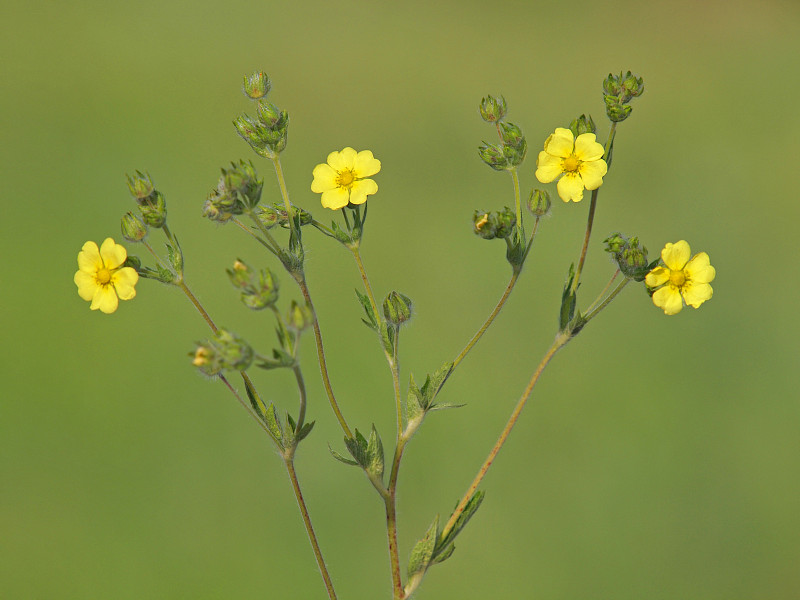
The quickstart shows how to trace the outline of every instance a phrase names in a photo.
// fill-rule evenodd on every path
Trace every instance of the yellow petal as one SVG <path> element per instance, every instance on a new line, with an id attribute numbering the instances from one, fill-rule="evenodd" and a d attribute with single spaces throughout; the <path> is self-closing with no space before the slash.
<path id="1" fill-rule="evenodd" d="M 331 152 L 327 158 L 327 162 L 335 171 L 341 171 L 353 168 L 355 159 L 357 154 L 353 148 L 347 147 L 340 152 Z"/>
<path id="2" fill-rule="evenodd" d="M 680 293 L 670 286 L 665 286 L 655 291 L 653 295 L 652 300 L 657 307 L 662 308 L 667 315 L 672 315 L 676 314 L 682 310 L 682 302 Z"/>
<path id="3" fill-rule="evenodd" d="M 670 271 L 664 267 L 660 266 L 655 268 L 646 275 L 645 280 L 646 286 L 655 287 L 665 284 L 669 279 Z"/>
<path id="4" fill-rule="evenodd" d="M 93 274 L 98 268 L 102 266 L 99 249 L 96 243 L 92 241 L 86 241 L 78 255 L 78 264 L 81 271 Z"/>
<path id="5" fill-rule="evenodd" d="M 591 133 L 586 133 L 579 135 L 575 141 L 575 154 L 578 159 L 582 161 L 595 161 L 601 159 L 603 156 L 605 151 L 603 146 L 597 142 L 595 134 Z"/>
<path id="6" fill-rule="evenodd" d="M 104 286 L 98 286 L 95 292 L 90 308 L 94 311 L 98 309 L 102 312 L 108 314 L 115 312 L 118 306 L 118 298 L 112 286 L 108 285 Z"/>
<path id="7" fill-rule="evenodd" d="M 578 202 L 582 200 L 584 187 L 581 179 L 576 173 L 567 173 L 557 182 L 557 190 L 561 199 L 565 202 L 573 201 Z"/>
<path id="8" fill-rule="evenodd" d="M 545 141 L 544 151 L 549 154 L 562 158 L 566 158 L 572 154 L 574 147 L 574 137 L 570 129 L 557 128 L 554 133 Z"/>
<path id="9" fill-rule="evenodd" d="M 662 251 L 661 255 L 662 259 L 666 266 L 672 270 L 677 271 L 682 270 L 688 261 L 691 254 L 690 247 L 686 241 L 682 240 L 673 244 L 668 242 Z"/>
<path id="10" fill-rule="evenodd" d="M 106 268 L 110 270 L 115 269 L 123 264 L 127 257 L 127 250 L 122 246 L 115 243 L 111 237 L 105 239 L 100 248 L 100 255 Z"/>
<path id="11" fill-rule="evenodd" d="M 93 298 L 96 290 L 98 286 L 96 281 L 94 275 L 81 270 L 78 270 L 74 276 L 74 282 L 78 288 L 78 293 L 81 298 L 86 301 L 91 301 Z"/>
<path id="12" fill-rule="evenodd" d="M 607 165 L 605 161 L 601 160 L 596 160 L 589 162 L 583 162 L 578 170 L 583 182 L 584 187 L 588 190 L 593 190 L 599 188 L 603 183 L 602 178 L 607 172 Z"/>
<path id="13" fill-rule="evenodd" d="M 537 160 L 537 169 L 535 174 L 538 180 L 543 183 L 547 183 L 551 182 L 562 173 L 562 166 L 561 168 L 562 159 L 551 155 L 543 151 L 539 153 Z"/>
<path id="14" fill-rule="evenodd" d="M 320 193 L 337 188 L 336 180 L 338 173 L 331 167 L 327 164 L 318 164 L 314 169 L 312 174 L 314 178 L 311 185 L 312 192 Z"/>
<path id="15" fill-rule="evenodd" d="M 358 153 L 354 162 L 354 169 L 357 177 L 362 178 L 369 177 L 378 173 L 381 168 L 381 164 L 379 160 L 375 159 L 372 152 L 367 150 Z"/>
<path id="16" fill-rule="evenodd" d="M 347 205 L 349 201 L 349 194 L 348 190 L 341 188 L 337 188 L 332 190 L 327 190 L 322 192 L 321 201 L 323 207 L 332 209 L 333 210 L 337 210 Z"/>
<path id="17" fill-rule="evenodd" d="M 111 280 L 119 298 L 123 300 L 128 300 L 134 298 L 136 294 L 135 286 L 139 278 L 138 274 L 135 269 L 129 267 L 125 267 L 114 272 Z"/>
<path id="18" fill-rule="evenodd" d="M 350 198 L 349 200 L 351 204 L 363 204 L 367 199 L 367 195 L 374 194 L 378 191 L 378 187 L 374 180 L 368 179 L 355 181 L 350 190 Z"/>
<path id="19" fill-rule="evenodd" d="M 687 305 L 697 308 L 705 301 L 711 299 L 713 292 L 712 287 L 707 283 L 693 283 L 693 282 L 684 286 L 682 290 L 683 297 Z"/>
<path id="20" fill-rule="evenodd" d="M 709 283 L 715 279 L 715 268 L 710 265 L 708 253 L 702 252 L 695 255 L 686 265 L 684 270 L 691 282 L 696 283 Z"/>

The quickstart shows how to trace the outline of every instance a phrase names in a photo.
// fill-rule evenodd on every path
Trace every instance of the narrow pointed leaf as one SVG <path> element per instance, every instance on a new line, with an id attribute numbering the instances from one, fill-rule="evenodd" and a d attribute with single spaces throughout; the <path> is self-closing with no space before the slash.
<path id="1" fill-rule="evenodd" d="M 417 573 L 425 570 L 430 562 L 432 557 L 438 535 L 438 526 L 439 516 L 437 515 L 424 537 L 417 542 L 411 552 L 408 565 L 408 577 L 410 578 Z"/>

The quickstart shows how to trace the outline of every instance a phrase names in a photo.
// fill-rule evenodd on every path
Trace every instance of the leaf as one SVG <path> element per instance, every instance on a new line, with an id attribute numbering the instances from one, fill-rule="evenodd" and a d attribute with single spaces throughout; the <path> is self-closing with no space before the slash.
<path id="1" fill-rule="evenodd" d="M 265 418 L 265 422 L 270 432 L 281 447 L 283 449 L 285 449 L 283 442 L 283 434 L 274 405 L 271 402 L 266 411 Z"/>
<path id="2" fill-rule="evenodd" d="M 296 440 L 298 443 L 304 439 L 309 435 L 315 424 L 315 420 L 304 424 L 296 435 Z"/>
<path id="3" fill-rule="evenodd" d="M 443 404 L 439 404 L 433 403 L 428 409 L 429 412 L 433 412 L 433 411 L 464 407 L 467 404 L 453 404 L 447 403 Z"/>
<path id="4" fill-rule="evenodd" d="M 347 458 L 342 455 L 333 449 L 329 445 L 329 450 L 333 457 L 337 460 L 345 464 L 356 466 L 360 465 L 355 461 Z"/>
<path id="5" fill-rule="evenodd" d="M 367 456 L 369 461 L 365 469 L 379 480 L 383 481 L 384 465 L 384 452 L 382 443 L 378 433 L 373 423 L 367 447 Z"/>
<path id="6" fill-rule="evenodd" d="M 368 296 L 356 290 L 355 291 L 360 303 L 364 309 L 367 316 L 368 321 L 364 321 L 366 325 L 376 331 L 378 331 L 378 323 L 377 316 L 373 310 Z"/>
<path id="7" fill-rule="evenodd" d="M 436 545 L 434 552 L 434 558 L 446 553 L 450 553 L 440 560 L 444 560 L 454 549 L 449 548 L 453 543 L 456 537 L 463 529 L 482 503 L 485 493 L 482 491 L 477 491 L 467 503 L 463 511 L 457 518 L 452 528 L 445 537 L 440 537 Z"/>
<path id="8" fill-rule="evenodd" d="M 429 376 L 423 389 L 425 396 L 425 406 L 430 407 L 433 401 L 446 381 L 453 369 L 453 362 L 446 362 L 431 376 Z"/>
<path id="9" fill-rule="evenodd" d="M 379 331 L 385 352 L 391 356 L 394 350 L 394 344 L 395 328 L 387 326 L 385 322 L 381 321 L 379 325 Z"/>
<path id="10" fill-rule="evenodd" d="M 421 404 L 422 395 L 414 380 L 413 375 L 411 375 L 410 378 L 406 406 L 406 411 L 408 420 L 411 421 L 415 419 L 425 412 L 424 408 Z"/>
<path id="11" fill-rule="evenodd" d="M 442 550 L 432 559 L 431 564 L 437 564 L 443 562 L 450 557 L 453 553 L 455 549 L 455 545 L 452 543 Z"/>
<path id="12" fill-rule="evenodd" d="M 438 535 L 438 526 L 439 516 L 437 515 L 424 537 L 417 542 L 411 552 L 408 565 L 408 579 L 417 573 L 425 571 L 432 558 Z"/>

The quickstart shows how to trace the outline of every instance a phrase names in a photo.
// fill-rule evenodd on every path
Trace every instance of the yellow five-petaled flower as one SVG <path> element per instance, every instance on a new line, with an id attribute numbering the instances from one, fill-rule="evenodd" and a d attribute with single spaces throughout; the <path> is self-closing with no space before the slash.
<path id="1" fill-rule="evenodd" d="M 377 183 L 369 177 L 378 173 L 382 167 L 379 160 L 375 159 L 371 151 L 367 150 L 356 152 L 353 148 L 347 147 L 340 152 L 333 151 L 328 155 L 326 164 L 318 164 L 313 171 L 313 180 L 311 187 L 313 192 L 322 194 L 321 199 L 322 206 L 334 210 L 340 209 L 350 204 L 362 204 L 367 201 L 367 196 L 377 193 L 378 188 Z"/>
<path id="2" fill-rule="evenodd" d="M 136 296 L 135 286 L 139 277 L 135 268 L 123 266 L 127 258 L 127 251 L 123 246 L 116 244 L 112 238 L 106 238 L 99 249 L 94 241 L 86 241 L 78 255 L 79 270 L 75 273 L 74 280 L 81 298 L 91 302 L 90 308 L 108 314 L 112 313 L 118 308 L 118 299 L 129 300 Z"/>
<path id="3" fill-rule="evenodd" d="M 602 178 L 607 172 L 607 163 L 603 160 L 604 148 L 597 140 L 594 133 L 584 133 L 575 138 L 571 130 L 559 127 L 545 141 L 544 150 L 538 154 L 536 176 L 541 183 L 549 183 L 562 175 L 557 184 L 558 194 L 564 202 L 572 201 L 577 202 L 582 200 L 584 189 L 595 190 L 603 184 Z"/>
<path id="4" fill-rule="evenodd" d="M 715 277 L 715 269 L 710 264 L 708 253 L 702 252 L 691 257 L 690 244 L 682 240 L 675 243 L 667 243 L 660 255 L 665 265 L 656 267 L 646 275 L 645 282 L 648 287 L 656 288 L 652 296 L 653 302 L 668 315 L 676 314 L 682 310 L 683 302 L 696 309 L 704 302 L 712 297 L 713 291 L 710 283 Z"/>

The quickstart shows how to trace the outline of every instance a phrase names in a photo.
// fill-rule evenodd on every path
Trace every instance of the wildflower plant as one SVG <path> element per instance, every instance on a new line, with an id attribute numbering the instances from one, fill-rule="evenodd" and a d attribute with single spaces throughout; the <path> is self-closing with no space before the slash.
<path id="1" fill-rule="evenodd" d="M 271 163 L 281 196 L 272 204 L 262 198 L 264 182 L 253 162 L 242 159 L 223 169 L 202 206 L 202 215 L 216 223 L 238 227 L 248 243 L 259 244 L 271 264 L 251 266 L 233 257 L 226 275 L 245 308 L 273 313 L 277 345 L 266 353 L 253 348 L 244 337 L 219 326 L 194 295 L 184 277 L 185 253 L 168 223 L 166 197 L 147 174 L 137 171 L 127 179 L 137 211 L 122 216 L 122 238 L 145 249 L 147 264 L 108 237 L 100 246 L 86 241 L 78 256 L 79 269 L 74 277 L 79 296 L 104 313 L 114 313 L 120 301 L 134 298 L 139 277 L 179 288 L 210 329 L 210 337 L 196 343 L 188 361 L 202 373 L 225 386 L 271 440 L 287 470 L 326 593 L 331 600 L 337 596 L 301 490 L 294 459 L 303 440 L 313 432 L 314 419 L 330 417 L 320 398 L 308 398 L 299 356 L 301 336 L 312 335 L 327 402 L 344 438 L 330 444 L 333 459 L 362 471 L 384 507 L 393 600 L 410 599 L 431 567 L 447 560 L 455 550 L 454 542 L 484 501 L 483 479 L 507 440 L 547 364 L 633 281 L 668 315 L 675 315 L 686 305 L 696 308 L 711 298 L 715 272 L 705 251 L 692 256 L 688 242 L 667 243 L 659 259 L 651 262 L 640 238 L 612 232 L 603 242 L 615 265 L 608 284 L 585 309 L 578 296 L 598 203 L 599 192 L 610 171 L 617 127 L 632 114 L 631 101 L 644 93 L 643 80 L 629 73 L 608 76 L 603 83 L 603 98 L 610 128 L 601 144 L 593 118 L 581 115 L 566 126 L 555 127 L 538 152 L 535 170 L 524 165 L 529 143 L 520 127 L 507 121 L 507 100 L 488 96 L 480 102 L 479 113 L 497 135 L 497 141 L 478 146 L 479 158 L 495 171 L 509 173 L 514 190 L 509 206 L 483 207 L 472 212 L 472 230 L 478 239 L 503 239 L 511 274 L 497 304 L 460 353 L 421 378 L 410 374 L 404 387 L 400 367 L 401 332 L 417 310 L 425 310 L 397 290 L 377 297 L 360 254 L 370 198 L 377 194 L 381 163 L 370 150 L 345 147 L 328 153 L 324 161 L 309 169 L 311 184 L 299 197 L 318 193 L 325 220 L 291 202 L 280 160 L 288 141 L 289 113 L 266 100 L 273 85 L 264 72 L 244 77 L 244 94 L 254 102 L 255 116 L 244 114 L 234 120 L 234 128 L 255 153 Z M 455 407 L 440 398 L 448 381 L 508 302 L 528 259 L 545 216 L 554 212 L 548 190 L 532 189 L 523 212 L 520 172 L 545 184 L 556 182 L 556 194 L 567 203 L 562 210 L 575 210 L 587 191 L 590 195 L 586 228 L 574 262 L 568 265 L 554 340 L 535 370 L 487 457 L 447 518 L 436 516 L 411 549 L 398 546 L 397 491 L 404 450 L 432 412 Z M 383 406 L 394 413 L 396 426 L 392 436 L 381 435 L 374 426 L 359 431 L 346 416 L 331 383 L 322 332 L 305 271 L 305 247 L 324 243 L 342 244 L 352 255 L 363 285 L 355 296 L 363 311 L 362 321 L 372 333 L 391 373 L 393 401 Z M 290 369 L 297 383 L 299 401 L 295 407 L 266 401 L 250 377 L 254 370 Z M 276 302 L 287 291 L 293 298 L 287 313 L 281 313 Z M 153 230 L 163 237 L 165 252 L 159 253 L 151 242 Z M 276 270 L 284 269 L 292 285 L 280 284 Z"/>

